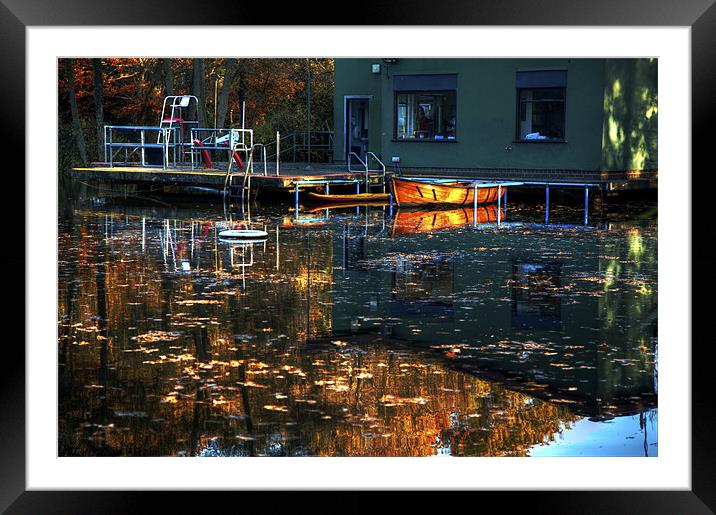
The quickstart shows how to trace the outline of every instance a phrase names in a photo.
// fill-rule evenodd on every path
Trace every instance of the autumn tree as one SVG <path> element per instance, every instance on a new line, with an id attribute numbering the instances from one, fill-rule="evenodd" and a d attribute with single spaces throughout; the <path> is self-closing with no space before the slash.
<path id="1" fill-rule="evenodd" d="M 77 145 L 82 162 L 86 163 L 88 162 L 85 142 L 80 119 L 76 96 L 73 65 L 73 59 L 67 59 L 65 65 L 67 72 L 68 93 L 73 127 Z"/>
<path id="2" fill-rule="evenodd" d="M 215 118 L 218 127 L 241 127 L 244 101 L 246 127 L 254 130 L 255 141 L 266 143 L 275 140 L 276 130 L 286 135 L 294 131 L 305 131 L 307 123 L 307 80 L 306 59 L 264 58 L 127 58 L 85 59 L 60 59 L 58 81 L 60 166 L 64 169 L 74 164 L 87 161 L 87 148 L 97 149 L 103 159 L 103 125 L 158 125 L 163 99 L 167 95 L 195 94 L 199 100 L 199 111 L 190 115 L 196 117 L 202 127 L 213 127 Z M 311 126 L 314 131 L 331 129 L 333 114 L 333 59 L 311 58 Z"/>
<path id="3" fill-rule="evenodd" d="M 208 127 L 206 113 L 206 84 L 205 86 L 206 72 L 205 59 L 193 59 L 192 66 L 192 93 L 198 100 L 198 104 L 196 117 L 199 122 L 200 127 Z"/>
<path id="4" fill-rule="evenodd" d="M 103 137 L 104 116 L 103 111 L 104 96 L 103 75 L 102 61 L 96 58 L 92 59 L 94 71 L 94 93 L 95 111 L 97 138 L 98 159 L 102 161 L 104 152 Z"/>
<path id="5" fill-rule="evenodd" d="M 172 60 L 167 58 L 162 58 L 162 63 L 164 78 L 165 92 L 165 96 L 169 96 L 174 95 L 174 73 L 172 67 Z"/>
<path id="6" fill-rule="evenodd" d="M 223 127 L 228 110 L 229 102 L 229 97 L 232 91 L 234 79 L 237 74 L 239 67 L 239 59 L 224 59 L 224 72 L 221 92 L 218 99 L 218 105 L 216 108 L 216 127 Z"/>

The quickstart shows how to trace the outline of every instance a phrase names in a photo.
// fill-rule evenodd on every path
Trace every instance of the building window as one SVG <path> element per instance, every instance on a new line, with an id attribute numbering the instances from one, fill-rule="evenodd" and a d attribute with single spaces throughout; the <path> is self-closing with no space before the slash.
<path id="1" fill-rule="evenodd" d="M 559 88 L 543 89 L 519 89 L 519 111 L 518 140 L 564 140 L 565 114 L 565 88 Z"/>
<path id="2" fill-rule="evenodd" d="M 396 139 L 439 141 L 444 140 L 456 140 L 456 91 L 422 91 L 420 92 L 396 92 Z"/>
<path id="3" fill-rule="evenodd" d="M 447 141 L 456 139 L 456 121 L 457 74 L 427 74 L 425 75 L 394 75 L 393 80 L 393 87 L 395 95 L 395 114 L 394 137 L 399 140 L 422 141 Z"/>
<path id="4" fill-rule="evenodd" d="M 517 139 L 521 141 L 565 141 L 565 114 L 566 82 L 567 78 L 566 71 L 553 71 L 517 72 L 517 98 L 518 106 Z"/>

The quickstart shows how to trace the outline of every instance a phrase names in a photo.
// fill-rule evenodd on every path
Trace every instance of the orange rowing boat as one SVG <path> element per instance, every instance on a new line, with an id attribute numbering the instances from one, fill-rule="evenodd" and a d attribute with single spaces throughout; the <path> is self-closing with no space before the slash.
<path id="1" fill-rule="evenodd" d="M 393 235 L 414 234 L 471 226 L 475 223 L 480 224 L 497 222 L 497 206 L 492 204 L 479 206 L 477 210 L 477 219 L 472 208 L 458 208 L 445 210 L 425 211 L 414 211 L 398 210 L 393 227 Z M 500 218 L 504 219 L 505 214 L 504 209 Z"/>
<path id="2" fill-rule="evenodd" d="M 321 194 L 313 192 L 308 192 L 308 197 L 312 200 L 325 203 L 352 203 L 375 202 L 387 202 L 389 199 L 389 193 L 369 193 L 347 194 Z"/>
<path id="3" fill-rule="evenodd" d="M 474 182 L 463 181 L 445 182 L 433 182 L 422 180 L 416 180 L 393 178 L 392 183 L 394 197 L 398 206 L 427 204 L 473 205 L 473 196 L 475 191 Z M 497 202 L 498 186 L 477 188 L 477 203 L 481 204 Z M 501 192 L 504 196 L 504 187 Z"/>
<path id="4" fill-rule="evenodd" d="M 340 202 L 336 203 L 318 204 L 310 206 L 306 206 L 305 210 L 310 213 L 317 213 L 327 210 L 337 210 L 339 209 L 344 210 L 353 209 L 357 207 L 380 207 L 389 206 L 387 201 L 382 202 L 364 202 L 346 203 Z"/>

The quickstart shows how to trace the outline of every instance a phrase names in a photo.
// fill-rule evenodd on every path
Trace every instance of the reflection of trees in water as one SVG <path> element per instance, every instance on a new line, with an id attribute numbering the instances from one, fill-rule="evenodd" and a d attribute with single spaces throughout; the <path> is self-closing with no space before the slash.
<path id="1" fill-rule="evenodd" d="M 566 409 L 533 399 L 526 395 L 510 391 L 499 386 L 443 367 L 430 359 L 396 353 L 382 346 L 364 348 L 364 353 L 340 353 L 341 359 L 332 367 L 326 361 L 317 381 L 321 383 L 321 400 L 341 415 L 344 421 L 313 433 L 311 441 L 321 455 L 358 456 L 415 456 L 430 455 L 442 449 L 457 455 L 489 456 L 523 455 L 527 447 L 552 438 L 560 429 L 560 424 L 567 424 L 577 419 Z"/>
<path id="2" fill-rule="evenodd" d="M 130 454 L 160 454 L 198 447 L 207 424 L 213 424 L 206 407 L 213 404 L 213 362 L 219 354 L 224 357 L 232 334 L 258 334 L 263 344 L 274 330 L 292 341 L 305 336 L 308 291 L 312 332 L 319 335 L 331 331 L 332 242 L 330 232 L 314 234 L 310 273 L 304 255 L 283 256 L 279 272 L 269 259 L 259 260 L 249 272 L 251 279 L 245 292 L 230 270 L 200 270 L 187 275 L 167 269 L 162 245 L 168 241 L 148 238 L 146 254 L 142 252 L 138 226 L 115 227 L 114 238 L 105 238 L 104 217 L 90 217 L 74 221 L 61 237 L 60 279 L 58 299 L 61 326 L 59 348 L 62 366 L 60 381 L 61 454 L 100 454 L 93 442 L 106 441 L 116 452 Z M 187 240 L 191 234 L 180 221 L 169 255 L 178 261 L 195 258 L 212 267 L 220 260 L 211 254 L 228 250 L 205 243 L 201 249 Z M 293 247 L 300 233 L 284 232 L 283 240 Z M 168 432 L 163 417 L 169 409 L 175 423 Z M 193 409 L 181 409 L 183 399 L 189 399 Z M 244 351 L 234 349 L 231 362 Z M 188 433 L 189 428 L 199 428 L 194 436 Z"/>
<path id="3" fill-rule="evenodd" d="M 657 246 L 655 237 L 645 238 L 645 232 L 658 230 L 656 227 L 625 226 L 613 228 L 625 232 L 625 239 L 611 239 L 609 246 L 604 248 L 604 254 L 599 261 L 599 269 L 602 280 L 602 293 L 598 299 L 599 319 L 604 322 L 601 332 L 602 344 L 599 349 L 599 375 L 604 384 L 605 397 L 617 396 L 622 389 L 630 388 L 636 381 L 641 381 L 645 392 L 653 389 L 652 379 L 655 375 L 655 349 L 657 333 Z"/>
<path id="4" fill-rule="evenodd" d="M 331 334 L 332 236 L 318 230 L 311 235 L 311 259 L 285 252 L 278 271 L 269 259 L 256 259 L 245 291 L 226 269 L 187 274 L 166 272 L 161 248 L 149 246 L 143 254 L 133 231 L 106 240 L 102 228 L 85 218 L 72 235 L 63 236 L 61 251 L 69 266 L 60 276 L 60 313 L 64 313 L 60 343 L 65 368 L 61 385 L 61 416 L 60 455 L 120 454 L 125 455 L 201 454 L 206 455 L 316 454 L 357 455 L 425 455 L 448 445 L 454 453 L 498 455 L 523 452 L 524 447 L 550 437 L 562 422 L 575 419 L 567 411 L 430 363 L 398 355 L 380 347 L 351 352 L 337 342 L 331 352 L 300 351 L 306 330 L 306 300 L 309 296 L 311 336 Z M 188 231 L 178 232 L 174 257 L 178 260 L 190 257 L 191 245 L 180 245 Z M 282 244 L 305 250 L 300 234 L 284 233 Z M 211 244 L 204 246 L 202 261 L 213 265 Z M 439 280 L 434 286 L 443 294 L 444 285 Z M 436 272 L 448 265 L 437 264 Z"/>
<path id="5" fill-rule="evenodd" d="M 158 238 L 148 238 L 146 253 L 141 252 L 138 222 L 105 241 L 103 219 L 82 218 L 60 236 L 60 287 L 59 291 L 61 372 L 60 379 L 60 455 L 164 455 L 187 454 L 216 455 L 428 455 L 440 449 L 462 455 L 524 455 L 528 446 L 553 438 L 563 425 L 578 419 L 567 408 L 500 387 L 413 353 L 400 354 L 381 344 L 353 346 L 329 338 L 324 348 L 305 342 L 309 325 L 312 339 L 332 334 L 333 233 L 311 229 L 310 262 L 305 232 L 293 229 L 282 231 L 279 270 L 275 261 L 275 243 L 270 237 L 265 251 L 257 248 L 254 265 L 246 270 L 246 285 L 226 264 L 226 248 L 210 242 L 191 248 L 190 233 L 180 222 L 172 247 L 177 261 L 191 260 L 193 272 L 186 274 L 165 266 Z M 656 263 L 656 249 L 649 237 L 638 240 L 602 252 L 621 267 L 600 299 L 600 311 L 613 308 L 616 322 L 603 328 L 605 336 L 624 339 L 617 314 L 635 320 L 657 302 L 644 292 L 641 274 L 638 263 Z M 453 300 L 453 262 L 442 261 L 414 270 L 407 268 L 402 282 L 407 298 Z M 601 377 L 618 384 L 627 368 L 614 361 Z M 632 346 L 604 356 L 633 359 L 642 355 Z M 650 367 L 649 342 L 645 342 L 644 360 L 629 366 Z M 509 343 L 496 342 L 496 353 L 504 353 Z"/>

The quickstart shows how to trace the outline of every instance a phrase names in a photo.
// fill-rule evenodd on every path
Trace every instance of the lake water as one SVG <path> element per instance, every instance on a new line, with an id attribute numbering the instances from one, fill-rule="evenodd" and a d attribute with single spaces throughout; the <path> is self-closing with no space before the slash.
<path id="1" fill-rule="evenodd" d="M 145 206 L 88 202 L 63 210 L 59 224 L 58 311 L 59 455 L 68 456 L 657 456 L 657 221 L 655 208 L 638 204 L 617 214 L 592 216 L 585 226 L 581 208 L 550 205 L 549 224 L 544 224 L 544 205 L 513 201 L 496 224 L 496 208 L 481 210 L 476 220 L 470 210 L 422 212 L 393 211 L 387 206 L 302 210 L 298 217 L 286 206 L 254 206 L 250 214 L 217 206 L 183 208 L 162 204 Z M 224 242 L 217 233 L 240 223 L 268 232 L 266 240 L 250 243 Z"/>

